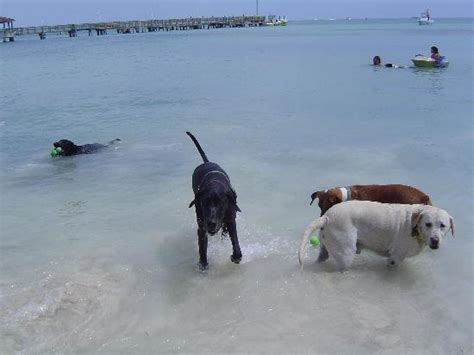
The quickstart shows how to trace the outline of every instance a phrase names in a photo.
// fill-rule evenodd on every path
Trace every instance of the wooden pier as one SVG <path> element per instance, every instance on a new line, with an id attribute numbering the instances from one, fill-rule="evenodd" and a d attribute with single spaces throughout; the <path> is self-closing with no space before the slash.
<path id="1" fill-rule="evenodd" d="M 3 28 L 0 33 L 0 38 L 1 38 L 3 42 L 13 42 L 15 38 L 15 30 L 13 27 L 13 23 L 15 20 L 11 18 L 0 16 L 0 22 L 3 26 Z"/>
<path id="2" fill-rule="evenodd" d="M 20 27 L 13 29 L 13 25 L 7 29 L 0 30 L 0 38 L 5 38 L 7 31 L 13 36 L 18 35 L 36 34 L 41 39 L 45 39 L 48 34 L 65 34 L 71 37 L 77 37 L 79 31 L 85 32 L 90 36 L 95 35 L 99 36 L 106 35 L 110 30 L 119 34 L 124 34 L 163 31 L 176 31 L 219 28 L 248 27 L 262 26 L 265 25 L 265 16 L 238 16 L 236 17 L 218 17 L 154 20 L 120 21 L 108 22 L 88 23 L 47 26 Z"/>

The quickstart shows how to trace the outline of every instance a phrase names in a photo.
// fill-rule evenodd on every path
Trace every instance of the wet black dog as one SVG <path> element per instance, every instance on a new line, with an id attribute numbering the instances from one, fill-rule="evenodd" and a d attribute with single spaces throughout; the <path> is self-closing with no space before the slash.
<path id="1" fill-rule="evenodd" d="M 240 263 L 242 256 L 238 240 L 235 220 L 237 211 L 241 212 L 236 202 L 237 196 L 231 185 L 229 177 L 226 173 L 218 164 L 210 162 L 197 140 L 190 132 L 186 132 L 191 138 L 195 144 L 204 162 L 195 169 L 192 178 L 192 187 L 196 198 L 190 203 L 189 207 L 195 206 L 198 228 L 198 243 L 201 269 L 206 269 L 208 265 L 207 254 L 208 239 L 207 234 L 214 235 L 221 229 L 225 233 L 229 233 L 233 248 L 233 253 L 231 257 L 232 262 L 236 263 Z"/>
<path id="2" fill-rule="evenodd" d="M 106 145 L 101 144 L 97 143 L 81 145 L 75 145 L 72 141 L 65 139 L 59 141 L 52 144 L 56 148 L 62 148 L 62 152 L 58 155 L 65 156 L 69 156 L 81 154 L 91 154 L 97 152 L 118 141 L 121 141 L 118 138 L 111 141 Z"/>

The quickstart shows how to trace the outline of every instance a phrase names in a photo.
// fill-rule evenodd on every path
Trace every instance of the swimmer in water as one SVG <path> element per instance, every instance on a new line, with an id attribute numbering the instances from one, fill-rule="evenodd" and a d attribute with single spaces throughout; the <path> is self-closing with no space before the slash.
<path id="1" fill-rule="evenodd" d="M 382 66 L 381 60 L 380 56 L 377 55 L 373 57 L 373 65 L 376 66 Z M 386 64 L 382 65 L 389 68 L 404 68 L 404 66 L 394 64 L 390 63 L 386 63 Z"/>

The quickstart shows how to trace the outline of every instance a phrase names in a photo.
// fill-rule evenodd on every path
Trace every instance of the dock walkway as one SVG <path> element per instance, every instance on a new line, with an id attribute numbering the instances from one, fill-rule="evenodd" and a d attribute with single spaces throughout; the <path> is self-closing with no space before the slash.
<path id="1" fill-rule="evenodd" d="M 37 34 L 40 39 L 45 39 L 47 34 L 67 34 L 71 37 L 77 37 L 78 32 L 83 31 L 87 32 L 89 36 L 95 35 L 105 35 L 109 31 L 115 31 L 120 34 L 162 31 L 189 30 L 219 28 L 246 27 L 262 26 L 265 25 L 265 16 L 239 16 L 235 17 L 210 17 L 178 19 L 154 20 L 120 21 L 108 22 L 88 23 L 72 24 L 49 26 L 38 26 L 11 28 L 0 30 L 0 38 L 4 37 L 8 30 L 10 37 L 13 30 L 14 35 L 18 35 Z"/>

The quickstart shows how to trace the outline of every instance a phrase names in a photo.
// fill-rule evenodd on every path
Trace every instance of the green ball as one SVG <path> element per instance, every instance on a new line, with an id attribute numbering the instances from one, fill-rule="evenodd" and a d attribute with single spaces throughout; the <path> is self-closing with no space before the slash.
<path id="1" fill-rule="evenodd" d="M 52 158 L 54 158 L 60 155 L 63 151 L 64 150 L 60 147 L 56 147 L 54 148 L 53 148 L 50 154 Z"/>
<path id="2" fill-rule="evenodd" d="M 310 237 L 310 243 L 313 247 L 317 247 L 320 243 L 319 239 L 316 235 Z"/>

